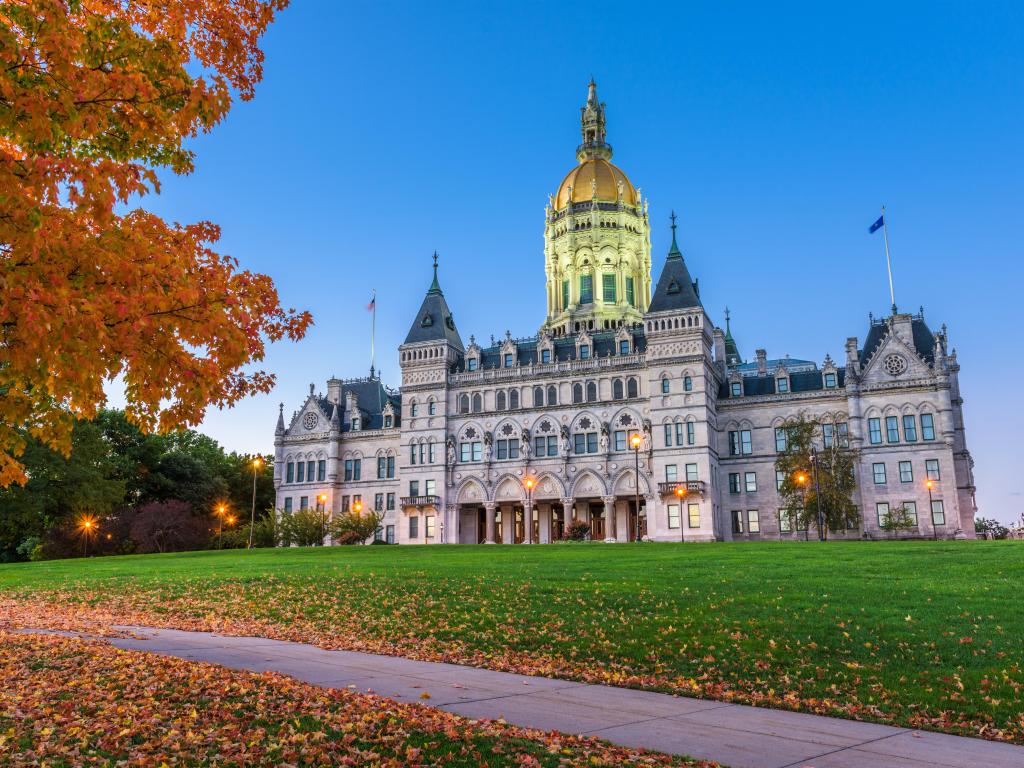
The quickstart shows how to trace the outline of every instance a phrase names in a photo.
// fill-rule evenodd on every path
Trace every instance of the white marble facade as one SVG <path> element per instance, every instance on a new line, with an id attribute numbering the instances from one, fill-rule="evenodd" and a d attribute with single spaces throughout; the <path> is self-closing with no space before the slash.
<path id="1" fill-rule="evenodd" d="M 775 473 L 776 427 L 800 413 L 829 424 L 835 438 L 857 453 L 859 527 L 831 535 L 848 538 L 885 538 L 877 517 L 887 506 L 914 505 L 918 524 L 901 536 L 973 538 L 975 509 L 972 461 L 966 445 L 956 354 L 949 350 L 945 327 L 933 333 L 921 313 L 870 318 L 864 341 L 849 337 L 842 362 L 769 358 L 762 349 L 744 363 L 727 321 L 724 332 L 708 316 L 674 237 L 655 286 L 649 272 L 647 204 L 611 160 L 611 147 L 604 143 L 604 109 L 592 84 L 583 118 L 584 143 L 577 149 L 578 166 L 566 176 L 546 213 L 548 317 L 534 337 L 464 344 L 438 280 L 436 258 L 433 281 L 399 351 L 401 390 L 389 390 L 376 378 L 327 381 L 326 394 L 311 392 L 286 423 L 282 409 L 275 436 L 277 508 L 323 507 L 330 516 L 351 508 L 355 500 L 386 513 L 380 537 L 401 544 L 506 542 L 545 543 L 557 538 L 572 518 L 589 522 L 594 539 L 629 541 L 639 535 L 660 541 L 801 539 L 808 534 L 781 525 Z M 590 193 L 581 196 L 571 185 L 590 173 Z"/>

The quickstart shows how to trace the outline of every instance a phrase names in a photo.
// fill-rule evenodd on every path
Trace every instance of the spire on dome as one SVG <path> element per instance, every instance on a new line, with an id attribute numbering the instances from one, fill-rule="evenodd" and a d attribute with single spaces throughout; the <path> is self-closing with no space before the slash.
<path id="1" fill-rule="evenodd" d="M 581 130 L 582 142 L 577 149 L 577 159 L 581 163 L 588 159 L 599 158 L 609 161 L 612 156 L 612 148 L 606 141 L 605 105 L 598 100 L 596 83 L 592 77 L 588 87 L 588 95 L 586 104 L 581 109 Z"/>

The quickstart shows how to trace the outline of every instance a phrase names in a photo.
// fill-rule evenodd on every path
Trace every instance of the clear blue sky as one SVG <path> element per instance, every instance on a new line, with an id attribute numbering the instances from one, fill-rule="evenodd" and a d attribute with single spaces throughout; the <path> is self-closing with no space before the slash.
<path id="1" fill-rule="evenodd" d="M 430 254 L 440 251 L 441 282 L 463 337 L 534 333 L 544 318 L 543 213 L 548 194 L 574 164 L 580 106 L 591 74 L 608 109 L 608 132 L 617 162 L 651 201 L 656 276 L 668 246 L 670 209 L 680 214 L 680 242 L 709 312 L 720 324 L 726 304 L 733 310 L 733 330 L 745 357 L 764 346 L 770 355 L 842 360 L 845 338 L 866 335 L 868 312 L 885 313 L 889 303 L 881 238 L 866 233 L 882 202 L 888 205 L 898 304 L 909 311 L 923 305 L 933 329 L 945 322 L 960 357 L 969 444 L 975 458 L 980 514 L 1010 521 L 1024 509 L 1022 458 L 1024 362 L 1019 343 L 1024 249 L 1024 18 L 1019 3 L 942 3 L 771 4 L 475 3 L 353 3 L 300 1 L 282 14 L 265 39 L 265 77 L 253 102 L 240 104 L 213 134 L 195 141 L 198 171 L 188 178 L 166 178 L 163 196 L 145 204 L 175 221 L 210 219 L 223 226 L 222 248 L 248 268 L 272 274 L 286 304 L 311 310 L 317 323 L 302 343 L 273 346 L 263 366 L 279 376 L 275 392 L 209 415 L 202 429 L 230 449 L 271 451 L 278 402 L 298 408 L 311 381 L 365 375 L 369 365 L 369 317 L 364 308 L 374 287 L 378 291 L 377 350 L 385 383 L 399 385 L 397 352 L 430 279 Z"/>

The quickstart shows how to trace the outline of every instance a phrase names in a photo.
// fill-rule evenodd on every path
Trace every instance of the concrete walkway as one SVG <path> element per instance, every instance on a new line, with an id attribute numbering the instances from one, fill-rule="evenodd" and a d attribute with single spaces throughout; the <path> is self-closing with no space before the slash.
<path id="1" fill-rule="evenodd" d="M 232 637 L 203 633 L 141 627 L 118 627 L 135 633 L 137 637 L 108 639 L 115 647 L 157 653 L 250 671 L 276 671 L 318 686 L 353 689 L 403 701 L 421 703 L 472 718 L 500 718 L 523 727 L 591 735 L 618 744 L 718 761 L 731 768 L 921 768 L 936 766 L 952 768 L 1023 768 L 1024 747 L 894 727 L 633 690 L 519 675 L 462 666 L 343 651 L 327 651 L 314 646 L 261 638 Z"/>

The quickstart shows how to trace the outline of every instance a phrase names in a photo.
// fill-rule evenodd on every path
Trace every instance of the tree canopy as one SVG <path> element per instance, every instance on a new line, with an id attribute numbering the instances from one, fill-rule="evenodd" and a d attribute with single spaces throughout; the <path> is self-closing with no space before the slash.
<path id="1" fill-rule="evenodd" d="M 0 492 L 0 561 L 26 558 L 34 546 L 42 543 L 45 555 L 57 556 L 77 553 L 75 522 L 83 514 L 96 518 L 101 536 L 93 552 L 126 552 L 153 545 L 152 528 L 135 521 L 145 511 L 150 519 L 174 512 L 180 529 L 188 528 L 189 535 L 160 538 L 161 546 L 206 544 L 217 524 L 213 514 L 221 504 L 240 526 L 248 523 L 252 505 L 254 467 L 252 455 L 227 453 L 212 438 L 190 431 L 165 435 L 146 434 L 129 422 L 122 411 L 102 410 L 94 420 L 76 422 L 72 432 L 72 449 L 68 457 L 27 436 L 23 461 L 29 479 L 25 485 L 12 485 Z M 256 474 L 256 513 L 261 517 L 274 506 L 272 457 L 262 456 Z M 194 518 L 190 527 L 183 523 L 183 510 Z M 196 530 L 204 534 L 200 543 Z"/>
<path id="2" fill-rule="evenodd" d="M 301 338 L 312 320 L 308 313 L 283 308 L 271 278 L 240 269 L 237 261 L 212 249 L 221 234 L 214 223 L 172 224 L 141 208 L 128 209 L 144 195 L 159 191 L 158 170 L 187 175 L 195 164 L 188 140 L 215 127 L 227 114 L 235 96 L 250 100 L 263 72 L 259 39 L 288 0 L 168 0 L 156 4 L 139 0 L 13 0 L 0 6 L 0 399 L 0 487 L 29 480 L 19 459 L 32 439 L 68 454 L 75 419 L 94 417 L 105 402 L 104 385 L 117 377 L 125 383 L 127 419 L 147 431 L 168 430 L 198 423 L 210 405 L 225 407 L 252 393 L 269 391 L 274 377 L 249 365 L 262 360 L 267 341 Z"/>

